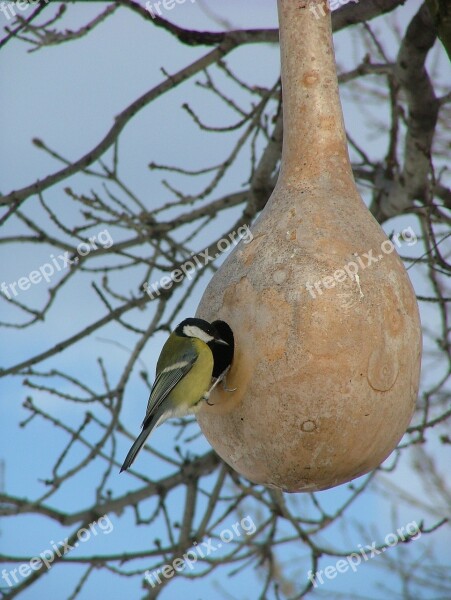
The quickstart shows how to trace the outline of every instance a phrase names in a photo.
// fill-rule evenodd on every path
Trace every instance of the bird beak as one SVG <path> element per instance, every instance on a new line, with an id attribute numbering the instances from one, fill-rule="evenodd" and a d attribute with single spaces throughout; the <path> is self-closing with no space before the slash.
<path id="1" fill-rule="evenodd" d="M 214 341 L 215 343 L 225 345 L 230 345 L 227 342 L 220 338 L 215 338 Z"/>

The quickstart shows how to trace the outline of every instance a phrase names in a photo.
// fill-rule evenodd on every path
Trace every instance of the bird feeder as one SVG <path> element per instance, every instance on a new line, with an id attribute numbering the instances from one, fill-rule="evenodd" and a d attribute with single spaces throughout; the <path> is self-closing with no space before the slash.
<path id="1" fill-rule="evenodd" d="M 278 0 L 282 73 L 284 134 L 281 170 L 274 192 L 252 229 L 253 241 L 240 242 L 209 283 L 196 314 L 209 321 L 221 318 L 231 326 L 235 337 L 235 358 L 226 382 L 232 393 L 218 385 L 197 416 L 201 429 L 218 454 L 239 473 L 254 482 L 292 492 L 323 490 L 347 482 L 377 467 L 393 451 L 410 422 L 418 392 L 421 350 L 421 333 L 417 302 L 407 274 L 394 246 L 365 206 L 356 187 L 348 154 L 333 50 L 330 13 L 325 0 Z"/>

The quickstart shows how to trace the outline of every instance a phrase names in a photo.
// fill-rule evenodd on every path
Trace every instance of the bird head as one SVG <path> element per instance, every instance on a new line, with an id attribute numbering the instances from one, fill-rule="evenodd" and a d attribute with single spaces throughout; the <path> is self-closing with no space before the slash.
<path id="1" fill-rule="evenodd" d="M 175 331 L 177 335 L 184 337 L 196 338 L 207 344 L 211 347 L 216 344 L 228 346 L 228 342 L 223 339 L 213 325 L 202 319 L 194 318 L 187 318 L 178 325 Z"/>

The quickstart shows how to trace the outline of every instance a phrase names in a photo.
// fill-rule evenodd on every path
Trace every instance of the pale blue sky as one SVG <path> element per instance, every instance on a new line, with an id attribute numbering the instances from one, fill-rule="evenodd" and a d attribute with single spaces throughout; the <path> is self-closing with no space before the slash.
<path id="1" fill-rule="evenodd" d="M 0 54 L 0 189 L 2 193 L 24 186 L 59 168 L 57 163 L 30 143 L 36 136 L 71 160 L 79 158 L 98 142 L 111 126 L 114 117 L 135 98 L 162 80 L 161 67 L 172 73 L 210 50 L 181 46 L 167 33 L 151 26 L 129 11 L 121 10 L 92 34 L 75 42 L 27 54 L 25 43 L 10 43 Z M 136 194 L 153 205 L 165 202 L 167 193 L 147 166 L 150 161 L 174 164 L 188 168 L 217 163 L 224 155 L 224 147 L 206 141 L 180 106 L 188 97 L 206 122 L 228 122 L 229 113 L 212 102 L 210 96 L 190 82 L 139 113 L 127 126 L 120 140 L 122 169 Z M 21 405 L 29 391 L 21 385 L 21 379 L 10 379 L 1 383 L 0 458 L 6 457 L 6 492 L 22 496 L 38 496 L 44 489 L 37 479 L 48 477 L 56 447 L 62 448 L 66 439 L 57 428 L 42 428 L 40 422 L 19 430 L 17 423 L 28 415 Z M 25 330 L 3 332 L 0 363 L 9 366 L 35 352 L 42 351 L 104 314 L 104 308 L 94 301 L 89 284 L 79 282 L 66 288 L 48 321 Z M 18 536 L 16 520 L 3 520 L 0 541 L 3 550 L 19 555 L 42 552 L 52 540 L 61 540 L 73 530 L 57 527 L 53 522 L 23 516 Z M 255 581 L 250 575 L 227 578 L 215 573 L 205 580 L 176 581 L 160 596 L 164 600 L 175 600 L 187 594 L 194 598 L 223 598 L 220 590 L 226 588 L 233 598 L 254 600 Z M 94 386 L 101 381 L 95 359 L 106 352 L 109 371 L 123 364 L 125 352 L 95 337 L 44 364 L 90 376 Z M 278 46 L 255 45 L 239 49 L 228 60 L 243 78 L 260 85 L 273 84 L 279 68 Z M 235 27 L 277 27 L 276 0 L 228 0 L 226 4 L 209 0 L 207 4 Z M 85 552 L 120 551 L 126 547 L 143 548 L 158 535 L 144 527 L 134 528 L 131 510 L 120 518 L 111 514 L 114 532 L 87 542 Z M 51 248 L 17 245 L 13 253 L 2 251 L 0 281 L 16 281 L 49 260 Z M 55 496 L 51 503 L 69 510 L 89 506 L 93 499 L 92 491 L 101 472 L 99 464 L 76 478 L 73 484 Z M 111 600 L 141 597 L 140 583 L 96 573 L 80 600 L 97 600 L 100 591 Z M 79 567 L 56 568 L 20 597 L 27 600 L 44 597 L 63 598 L 63 590 L 72 589 L 80 573 Z M 356 574 L 342 574 L 323 588 L 326 595 L 342 590 L 351 598 L 351 590 L 370 596 L 378 582 L 377 571 L 361 566 Z M 138 430 L 147 398 L 144 384 L 136 373 L 127 391 L 122 418 L 132 430 Z M 199 2 L 188 0 L 167 13 L 168 18 L 184 26 L 199 29 L 217 29 Z M 386 505 L 370 494 L 354 505 L 352 515 L 356 520 L 370 515 L 385 535 L 394 529 Z M 67 220 L 79 218 L 63 191 L 66 185 L 89 192 L 93 182 L 77 175 L 45 192 L 46 201 L 59 205 Z M 69 7 L 63 25 L 74 29 L 99 12 L 102 3 L 79 3 Z M 342 93 L 345 120 L 352 136 L 361 138 L 366 128 L 365 114 Z M 80 409 L 34 391 L 33 396 L 61 417 L 79 423 Z M 336 35 L 337 63 L 350 68 L 364 56 L 356 57 L 348 32 Z M 164 336 L 159 334 L 146 348 L 143 357 L 151 374 Z M 247 174 L 245 165 L 236 168 L 220 191 L 238 190 Z M 398 470 L 398 485 L 409 483 L 411 493 L 421 493 L 417 483 L 412 477 L 406 460 Z M 300 588 L 305 579 L 306 551 L 291 558 Z M 397 12 L 402 31 L 421 2 L 413 0 Z M 368 153 L 373 157 L 383 157 L 386 147 L 368 131 Z M 389 221 L 386 232 L 411 226 L 418 232 L 416 221 L 409 216 Z M 172 452 L 172 442 L 161 427 L 151 441 L 163 451 Z M 41 284 L 24 293 L 27 303 L 46 298 L 46 284 Z M 135 485 L 132 479 L 123 476 L 112 483 L 113 493 L 123 492 Z M 203 289 L 200 285 L 187 303 L 183 317 L 194 313 Z M 410 272 L 417 293 L 426 293 L 428 289 L 424 278 L 413 268 Z M 433 325 L 436 315 L 433 305 L 421 304 L 423 322 Z M 416 518 L 415 510 L 399 507 L 399 527 Z M 39 220 L 43 214 L 34 198 L 27 200 L 28 215 Z M 322 501 L 334 505 L 342 490 L 322 492 Z M 13 219 L 1 230 L 2 237 L 21 231 Z M 403 246 L 401 254 L 415 257 L 421 252 L 415 247 Z M 1 303 L 2 320 L 19 316 Z M 115 339 L 117 327 L 109 326 L 100 337 Z M 349 539 L 349 546 L 373 540 L 357 538 Z M 209 448 L 204 439 L 197 442 L 199 452 Z M 121 330 L 121 343 L 135 340 Z M 436 548 L 445 540 L 444 534 L 436 536 Z M 205 286 L 211 274 L 207 271 L 201 280 Z M 231 224 L 240 212 L 231 210 Z M 449 548 L 443 544 L 442 553 L 449 556 Z M 0 27 L 8 23 L 0 13 Z M 429 378 L 437 373 L 428 365 Z M 363 107 L 381 113 L 378 107 Z"/>

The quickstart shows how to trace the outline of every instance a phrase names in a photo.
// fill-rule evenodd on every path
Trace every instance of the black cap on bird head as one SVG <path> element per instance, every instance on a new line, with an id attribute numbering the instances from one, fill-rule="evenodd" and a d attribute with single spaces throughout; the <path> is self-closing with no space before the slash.
<path id="1" fill-rule="evenodd" d="M 221 345 L 227 346 L 227 342 L 222 339 L 216 328 L 203 319 L 195 318 L 187 318 L 179 324 L 175 330 L 175 334 L 185 337 L 197 338 L 209 345 L 212 349 L 212 346 Z"/>

